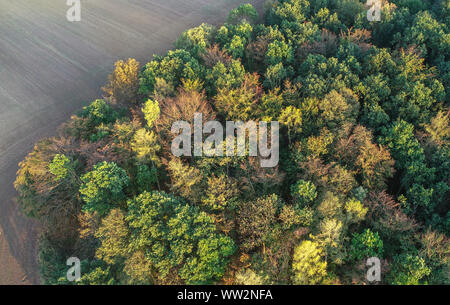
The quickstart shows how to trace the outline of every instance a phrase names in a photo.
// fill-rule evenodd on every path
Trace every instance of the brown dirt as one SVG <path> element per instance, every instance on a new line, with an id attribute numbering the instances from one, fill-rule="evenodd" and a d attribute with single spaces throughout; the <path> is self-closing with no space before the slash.
<path id="1" fill-rule="evenodd" d="M 65 18 L 66 6 L 65 1 L 43 0 L 0 0 L 0 284 L 39 284 L 37 256 L 38 225 L 22 215 L 13 199 L 16 195 L 13 185 L 18 162 L 32 149 L 34 142 L 43 137 L 54 135 L 57 127 L 69 118 L 71 114 L 93 99 L 100 96 L 100 88 L 104 83 L 116 60 L 133 56 L 143 63 L 151 59 L 153 54 L 161 54 L 173 47 L 173 42 L 183 30 L 205 22 L 216 24 L 224 21 L 230 9 L 242 3 L 252 3 L 261 10 L 263 0 L 244 1 L 234 0 L 82 0 L 82 22 L 70 23 Z"/>

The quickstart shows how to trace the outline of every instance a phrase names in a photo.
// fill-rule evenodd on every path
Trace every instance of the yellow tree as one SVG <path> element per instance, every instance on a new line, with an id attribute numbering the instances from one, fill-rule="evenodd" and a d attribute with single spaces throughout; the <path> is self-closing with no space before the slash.
<path id="1" fill-rule="evenodd" d="M 109 75 L 108 80 L 108 84 L 102 88 L 108 97 L 110 97 L 119 103 L 138 103 L 139 101 L 138 97 L 139 83 L 139 69 L 140 63 L 136 60 L 131 58 L 126 61 L 120 60 L 115 63 L 115 69 L 112 74 Z"/>
<path id="2" fill-rule="evenodd" d="M 432 118 L 430 124 L 425 125 L 425 129 L 430 135 L 433 142 L 441 146 L 446 141 L 450 140 L 450 110 L 446 112 L 442 111 L 437 113 L 435 117 Z"/>
<path id="3" fill-rule="evenodd" d="M 144 128 L 140 128 L 142 129 L 137 130 L 131 142 L 131 148 L 136 154 L 137 160 L 143 163 L 146 163 L 150 161 L 153 163 L 158 163 L 159 159 L 156 153 L 161 149 L 157 142 L 157 137 L 155 133 L 151 131 L 151 133 Z"/>
<path id="4" fill-rule="evenodd" d="M 316 242 L 305 240 L 300 245 L 296 247 L 294 251 L 293 262 L 293 268 L 294 274 L 293 283 L 302 285 L 311 284 L 316 284 L 320 283 L 322 279 L 326 276 L 327 272 L 326 271 L 327 263 L 324 258 L 324 252 L 322 248 Z"/>
<path id="5" fill-rule="evenodd" d="M 119 258 L 123 258 L 127 256 L 128 242 L 128 228 L 125 221 L 125 216 L 120 209 L 113 209 L 102 221 L 101 226 L 95 234 L 95 237 L 99 239 L 101 243 L 100 247 L 96 250 L 96 257 L 105 261 L 106 263 L 111 264 L 115 263 Z"/>
<path id="6" fill-rule="evenodd" d="M 143 114 L 144 112 L 145 120 L 147 121 L 147 125 L 149 128 L 153 127 L 154 123 L 159 119 L 160 115 L 160 110 L 158 101 L 153 101 L 149 98 L 142 109 Z"/>

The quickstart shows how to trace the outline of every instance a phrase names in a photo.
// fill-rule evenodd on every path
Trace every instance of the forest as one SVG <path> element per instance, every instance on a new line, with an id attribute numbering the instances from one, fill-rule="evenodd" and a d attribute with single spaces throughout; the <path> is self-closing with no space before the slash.
<path id="1" fill-rule="evenodd" d="M 382 0 L 381 21 L 372 22 L 367 19 L 366 0 L 279 0 L 267 2 L 262 16 L 248 3 L 231 11 L 225 24 L 218 26 L 206 24 L 187 30 L 176 41 L 174 49 L 142 65 L 134 59 L 118 60 L 103 89 L 104 95 L 87 106 L 59 128 L 57 136 L 41 140 L 20 164 L 15 183 L 21 210 L 41 223 L 39 259 L 43 284 L 113 285 L 118 284 L 238 284 L 249 285 L 304 284 L 311 285 L 368 284 L 366 260 L 371 257 L 379 257 L 381 265 L 381 284 L 401 285 L 450 284 L 450 210 L 450 0 Z M 171 153 L 172 123 L 181 120 L 193 123 L 194 113 L 202 113 L 204 121 L 278 121 L 280 125 L 279 164 L 272 168 L 261 167 L 259 157 L 247 156 L 197 157 L 176 157 Z M 66 261 L 70 256 L 81 259 L 81 281 L 68 282 Z"/>

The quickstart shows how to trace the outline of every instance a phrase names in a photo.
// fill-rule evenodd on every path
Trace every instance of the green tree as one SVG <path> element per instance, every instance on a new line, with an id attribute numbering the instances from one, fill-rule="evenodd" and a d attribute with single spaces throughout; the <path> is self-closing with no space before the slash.
<path id="1" fill-rule="evenodd" d="M 243 4 L 241 5 L 235 9 L 231 10 L 227 19 L 227 22 L 230 23 L 234 24 L 243 22 L 256 22 L 258 18 L 258 14 L 254 7 L 251 4 L 247 3 L 248 4 Z"/>
<path id="2" fill-rule="evenodd" d="M 419 207 L 431 210 L 433 208 L 430 204 L 430 196 L 433 191 L 430 187 L 435 179 L 435 169 L 427 166 L 423 149 L 419 142 L 415 137 L 413 133 L 414 129 L 413 125 L 401 120 L 394 123 L 388 128 L 382 128 L 383 135 L 380 139 L 382 144 L 386 145 L 390 150 L 392 155 L 396 161 L 396 168 L 403 173 L 401 180 L 403 188 L 408 190 L 407 192 L 410 206 L 406 207 L 413 212 Z"/>
<path id="3" fill-rule="evenodd" d="M 370 257 L 374 257 L 383 258 L 383 242 L 379 236 L 377 232 L 373 232 L 369 229 L 367 229 L 361 233 L 354 233 L 353 235 L 351 249 L 351 254 L 352 258 L 356 260 L 360 260 L 365 259 Z"/>
<path id="4" fill-rule="evenodd" d="M 293 61 L 293 51 L 292 47 L 283 41 L 274 41 L 268 45 L 268 50 L 266 54 L 266 64 L 269 65 L 276 65 L 280 63 L 287 64 L 291 64 Z"/>
<path id="5" fill-rule="evenodd" d="M 203 23 L 203 24 L 197 27 L 188 30 L 182 33 L 175 43 L 176 48 L 180 49 L 184 49 L 190 52 L 194 57 L 200 58 L 201 55 L 206 52 L 206 48 L 210 47 L 210 42 L 212 38 L 214 30 L 214 27 L 208 24 Z"/>
<path id="6" fill-rule="evenodd" d="M 198 78 L 202 73 L 202 69 L 200 64 L 196 58 L 194 58 L 187 50 L 177 49 L 179 50 L 169 51 L 167 55 L 163 57 L 157 55 L 154 60 L 145 65 L 145 66 L 139 77 L 140 85 L 139 93 L 147 95 L 153 94 L 159 80 L 163 80 L 169 86 L 175 88 L 181 84 L 181 79 L 189 79 L 193 80 Z"/>
<path id="7" fill-rule="evenodd" d="M 113 277 L 111 273 L 111 267 L 98 267 L 87 273 L 82 276 L 79 282 L 76 283 L 79 285 L 114 285 L 116 282 Z"/>
<path id="8" fill-rule="evenodd" d="M 413 285 L 426 284 L 426 282 L 420 281 L 425 277 L 429 275 L 431 271 L 427 266 L 423 258 L 409 254 L 401 254 L 394 257 L 394 262 L 390 272 L 388 276 L 388 280 L 390 284 L 397 285 Z"/>
<path id="9" fill-rule="evenodd" d="M 128 186 L 129 182 L 129 178 L 126 172 L 115 163 L 103 161 L 94 166 L 93 170 L 80 177 L 83 183 L 80 187 L 80 193 L 83 200 L 86 204 L 83 206 L 83 210 L 90 212 L 97 212 L 101 215 L 105 215 L 121 200 L 125 198 L 124 188 Z"/>
<path id="10" fill-rule="evenodd" d="M 50 173 L 54 175 L 57 182 L 74 176 L 75 174 L 75 164 L 65 155 L 61 154 L 57 154 L 49 165 L 49 169 Z"/>
<path id="11" fill-rule="evenodd" d="M 289 66 L 285 67 L 281 61 L 280 63 L 273 65 L 268 66 L 266 71 L 264 75 L 264 79 L 263 83 L 265 88 L 274 89 L 281 87 L 284 81 L 288 79 L 293 73 L 293 69 Z"/>
<path id="12" fill-rule="evenodd" d="M 244 55 L 245 47 L 246 43 L 245 39 L 240 36 L 236 35 L 235 35 L 228 44 L 225 45 L 225 49 L 231 54 L 234 59 L 242 58 Z"/>
<path id="13" fill-rule="evenodd" d="M 111 107 L 111 105 L 100 99 L 97 99 L 89 105 L 84 107 L 80 113 L 80 117 L 84 119 L 81 123 L 79 127 L 79 131 L 77 132 L 77 136 L 81 136 L 85 139 L 90 139 L 91 134 L 95 132 L 95 128 L 103 124 L 107 124 L 114 123 L 120 115 Z"/>
<path id="14" fill-rule="evenodd" d="M 316 187 L 311 181 L 299 180 L 297 183 L 291 186 L 291 195 L 297 200 L 297 204 L 300 206 L 304 206 L 309 204 L 315 200 L 313 199 L 316 199 L 318 193 L 317 192 Z"/>
<path id="15" fill-rule="evenodd" d="M 150 191 L 154 185 L 158 183 L 157 169 L 154 167 L 149 168 L 149 166 L 144 164 L 139 164 L 137 169 L 136 180 L 137 186 L 140 193 L 144 191 Z"/>
<path id="16" fill-rule="evenodd" d="M 145 192 L 134 199 L 128 201 L 128 214 L 127 219 L 131 233 L 131 244 L 134 249 L 144 251 L 146 258 L 158 272 L 157 277 L 159 281 L 169 280 L 167 278 L 172 271 L 176 272 L 187 284 L 209 283 L 222 277 L 230 255 L 234 253 L 235 247 L 232 239 L 224 235 L 216 233 L 216 229 L 212 218 L 197 208 L 189 205 L 174 196 L 154 191 L 150 193 Z"/>

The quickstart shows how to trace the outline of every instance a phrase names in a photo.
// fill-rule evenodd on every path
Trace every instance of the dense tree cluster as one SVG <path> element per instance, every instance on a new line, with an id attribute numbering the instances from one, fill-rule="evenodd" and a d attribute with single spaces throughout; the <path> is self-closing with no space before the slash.
<path id="1" fill-rule="evenodd" d="M 243 5 L 231 12 L 225 24 L 217 27 L 207 24 L 185 31 L 176 42 L 176 48 L 140 67 L 137 60 L 119 61 L 104 88 L 104 99 L 94 101 L 63 125 L 57 137 L 40 141 L 21 164 L 15 184 L 23 210 L 43 223 L 40 247 L 41 276 L 45 284 L 67 283 L 65 259 L 75 256 L 82 260 L 82 284 L 195 284 L 202 283 L 245 284 L 367 284 L 365 265 L 367 258 L 376 256 L 382 261 L 382 284 L 449 284 L 450 180 L 450 1 L 382 0 L 381 22 L 369 22 L 363 0 L 280 0 L 270 2 L 261 18 L 251 5 Z M 195 112 L 202 112 L 204 120 L 280 121 L 280 162 L 276 168 L 262 168 L 257 157 L 175 157 L 170 151 L 172 122 L 183 120 L 192 123 Z"/>

